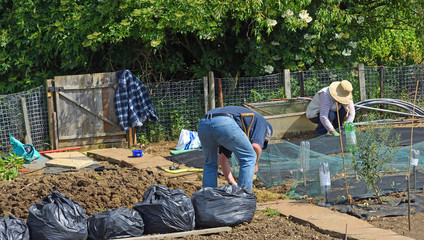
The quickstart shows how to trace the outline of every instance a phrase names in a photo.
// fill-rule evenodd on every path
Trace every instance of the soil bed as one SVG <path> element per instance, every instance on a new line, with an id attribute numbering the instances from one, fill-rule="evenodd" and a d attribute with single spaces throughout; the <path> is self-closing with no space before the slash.
<path id="1" fill-rule="evenodd" d="M 144 170 L 135 170 L 112 165 L 102 162 L 105 166 L 118 168 L 115 170 L 106 170 L 98 172 L 93 170 L 55 174 L 42 174 L 43 170 L 21 175 L 15 180 L 0 183 L 0 195 L 3 199 L 0 203 L 0 216 L 11 214 L 25 220 L 28 214 L 28 208 L 37 202 L 54 190 L 58 191 L 76 201 L 85 209 L 87 216 L 100 211 L 122 207 L 132 208 L 137 202 L 142 201 L 142 195 L 153 184 L 165 185 L 171 189 L 182 189 L 190 196 L 201 188 L 201 177 L 189 181 L 181 177 L 169 177 L 162 174 Z M 283 216 L 264 210 L 256 212 L 255 216 L 251 222 L 234 227 L 232 232 L 205 236 L 191 236 L 184 239 L 323 239 L 336 239 L 328 235 L 321 233 L 310 226 L 298 224 Z M 406 216 L 380 219 L 371 219 L 370 223 L 378 227 L 390 229 L 400 234 L 418 239 L 424 237 L 424 229 L 419 226 L 424 220 L 424 214 L 415 212 L 412 216 L 412 231 L 408 231 L 408 221 Z M 259 183 L 254 187 L 254 191 L 258 198 L 259 203 L 283 198 L 289 189 L 286 185 L 267 189 L 261 187 Z M 176 142 L 160 142 L 160 143 L 141 146 L 146 152 L 164 157 L 169 155 L 169 151 L 176 147 Z M 220 182 L 225 180 L 221 177 Z"/>

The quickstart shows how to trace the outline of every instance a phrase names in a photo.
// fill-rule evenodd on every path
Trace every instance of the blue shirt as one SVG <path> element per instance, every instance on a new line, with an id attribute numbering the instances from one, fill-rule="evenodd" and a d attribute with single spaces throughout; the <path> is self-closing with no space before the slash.
<path id="1" fill-rule="evenodd" d="M 249 109 L 244 107 L 234 106 L 228 106 L 226 107 L 221 107 L 210 110 L 205 114 L 224 113 L 231 114 L 238 125 L 242 130 L 244 130 L 240 116 L 243 113 L 254 113 L 254 117 L 252 125 L 250 129 L 249 136 L 249 140 L 251 143 L 255 143 L 259 144 L 264 149 L 264 144 L 267 132 L 267 126 L 271 131 L 272 135 L 272 128 L 270 124 L 266 120 L 263 116 Z M 245 117 L 243 121 L 244 121 L 247 130 L 251 122 L 253 117 Z M 229 157 L 226 149 L 220 148 L 220 152 L 222 152 L 228 157 Z"/>

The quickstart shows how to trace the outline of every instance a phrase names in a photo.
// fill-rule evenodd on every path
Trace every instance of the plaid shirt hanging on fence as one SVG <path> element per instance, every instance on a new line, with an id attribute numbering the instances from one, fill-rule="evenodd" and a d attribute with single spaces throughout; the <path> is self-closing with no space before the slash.
<path id="1" fill-rule="evenodd" d="M 131 127 L 138 126 L 142 126 L 145 121 L 157 121 L 158 119 L 156 111 L 154 106 L 151 100 L 143 83 L 133 74 L 128 70 L 117 71 L 117 77 L 119 81 L 118 86 L 115 93 L 115 106 L 118 119 L 121 129 L 125 131 Z"/>

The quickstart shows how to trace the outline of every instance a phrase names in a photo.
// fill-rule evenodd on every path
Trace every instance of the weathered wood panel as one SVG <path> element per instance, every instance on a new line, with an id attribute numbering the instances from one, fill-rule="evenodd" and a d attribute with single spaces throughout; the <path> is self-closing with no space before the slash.
<path id="1" fill-rule="evenodd" d="M 97 145 L 106 143 L 111 144 L 115 143 L 121 145 L 126 136 L 126 132 L 120 130 L 114 106 L 114 96 L 117 83 L 116 73 L 103 73 L 79 75 L 59 76 L 55 77 L 52 84 L 56 90 L 61 89 L 50 96 L 55 96 L 54 107 L 51 111 L 56 113 L 57 121 L 57 135 L 58 143 L 56 148 L 71 146 L 92 145 Z"/>

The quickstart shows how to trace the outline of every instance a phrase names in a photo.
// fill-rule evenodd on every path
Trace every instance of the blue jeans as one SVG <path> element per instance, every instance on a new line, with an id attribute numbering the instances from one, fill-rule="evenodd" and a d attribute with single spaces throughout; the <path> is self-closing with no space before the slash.
<path id="1" fill-rule="evenodd" d="M 317 129 L 316 127 L 316 132 L 318 135 L 322 135 L 327 133 L 327 130 L 321 122 L 320 119 L 320 112 L 317 117 L 313 118 L 310 119 L 311 122 L 318 124 Z M 337 112 L 331 111 L 330 109 L 328 116 L 329 121 L 330 121 L 335 129 L 338 129 L 338 125 Z M 339 113 L 340 125 L 343 126 L 344 118 L 345 120 L 346 111 L 343 106 L 339 109 Z"/>
<path id="2" fill-rule="evenodd" d="M 205 158 L 205 162 L 203 172 L 203 187 L 217 187 L 217 179 L 219 154 L 218 150 L 219 146 L 222 146 L 233 152 L 239 161 L 239 166 L 238 185 L 247 187 L 251 190 L 253 181 L 256 159 L 257 156 L 248 138 L 242 130 L 232 118 L 224 116 L 219 116 L 212 118 L 202 118 L 198 125 L 198 132 Z"/>

